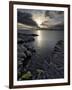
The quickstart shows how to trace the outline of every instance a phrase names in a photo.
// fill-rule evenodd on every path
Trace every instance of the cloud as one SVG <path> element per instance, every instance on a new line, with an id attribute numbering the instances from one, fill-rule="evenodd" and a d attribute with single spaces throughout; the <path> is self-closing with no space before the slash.
<path id="1" fill-rule="evenodd" d="M 46 16 L 44 23 L 43 21 L 44 25 L 48 25 L 48 27 L 50 27 L 54 25 L 60 25 L 58 24 L 63 25 L 64 23 L 64 12 L 62 11 L 46 11 L 45 14 L 45 18 Z"/>
<path id="2" fill-rule="evenodd" d="M 64 27 L 64 12 L 63 11 L 59 11 L 47 10 L 42 10 L 28 9 L 18 9 L 18 22 L 20 22 L 27 25 L 33 26 L 46 28 L 50 28 L 55 26 L 56 28 L 57 25 L 61 27 L 61 26 Z"/>
<path id="3" fill-rule="evenodd" d="M 17 21 L 20 23 L 32 26 L 37 26 L 36 22 L 32 19 L 32 15 L 30 13 L 18 11 L 17 14 Z"/>

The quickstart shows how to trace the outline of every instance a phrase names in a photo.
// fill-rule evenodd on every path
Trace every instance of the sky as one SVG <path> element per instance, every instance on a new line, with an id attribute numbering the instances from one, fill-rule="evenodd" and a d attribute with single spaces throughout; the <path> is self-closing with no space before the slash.
<path id="1" fill-rule="evenodd" d="M 59 11 L 47 10 L 40 10 L 26 9 L 18 9 L 17 14 L 18 12 L 18 22 L 19 22 L 25 25 L 26 23 L 26 25 L 38 27 L 43 28 L 49 28 L 54 26 L 61 25 L 63 26 L 64 24 L 64 12 L 63 11 Z"/>

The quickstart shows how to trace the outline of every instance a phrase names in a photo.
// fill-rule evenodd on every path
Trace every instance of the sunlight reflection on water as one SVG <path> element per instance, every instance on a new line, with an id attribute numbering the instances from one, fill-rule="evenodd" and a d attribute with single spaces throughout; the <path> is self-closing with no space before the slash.
<path id="1" fill-rule="evenodd" d="M 38 39 L 39 42 L 42 38 L 42 35 L 40 30 L 38 30 L 37 33 L 39 35 L 37 39 Z"/>
<path id="2" fill-rule="evenodd" d="M 63 40 L 64 34 L 63 36 L 63 31 L 52 31 L 42 30 L 38 30 L 34 32 L 40 36 L 37 36 L 35 40 L 36 40 L 36 43 L 34 44 L 36 44 L 40 47 L 41 47 L 48 46 L 46 47 L 50 46 L 54 46 L 55 43 L 59 40 Z"/>
<path id="3" fill-rule="evenodd" d="M 39 36 L 37 38 L 38 46 L 41 46 L 42 42 L 42 34 L 40 30 L 38 30 L 37 33 Z"/>

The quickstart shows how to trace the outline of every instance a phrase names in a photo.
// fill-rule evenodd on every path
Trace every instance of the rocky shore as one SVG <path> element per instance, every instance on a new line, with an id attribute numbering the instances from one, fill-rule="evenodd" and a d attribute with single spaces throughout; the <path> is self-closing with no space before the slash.
<path id="1" fill-rule="evenodd" d="M 36 57 L 38 57 L 36 53 L 36 49 L 35 48 L 31 43 L 35 41 L 35 38 L 33 38 L 39 36 L 36 34 L 26 34 L 18 32 L 18 36 L 16 37 L 18 37 L 17 44 L 17 79 L 20 80 L 29 80 L 44 79 L 51 79 L 60 78 L 64 78 L 64 42 L 63 40 L 59 40 L 54 47 L 54 48 L 50 55 L 47 55 L 49 56 L 42 61 L 44 62 L 36 62 L 35 56 Z"/>

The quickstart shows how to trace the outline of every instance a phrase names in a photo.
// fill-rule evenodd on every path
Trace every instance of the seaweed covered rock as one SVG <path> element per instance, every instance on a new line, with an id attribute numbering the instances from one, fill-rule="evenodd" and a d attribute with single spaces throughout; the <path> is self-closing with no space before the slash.
<path id="1" fill-rule="evenodd" d="M 32 75 L 30 71 L 26 71 L 28 72 L 22 74 L 21 79 L 23 80 L 27 80 L 31 79 Z"/>

